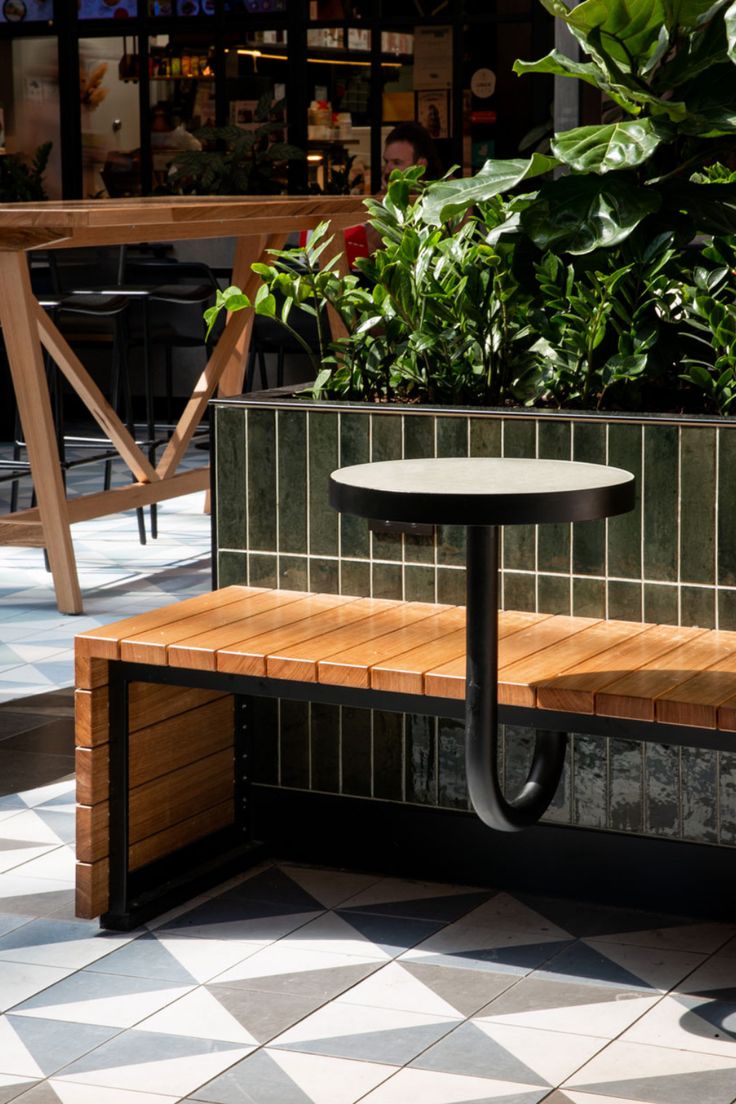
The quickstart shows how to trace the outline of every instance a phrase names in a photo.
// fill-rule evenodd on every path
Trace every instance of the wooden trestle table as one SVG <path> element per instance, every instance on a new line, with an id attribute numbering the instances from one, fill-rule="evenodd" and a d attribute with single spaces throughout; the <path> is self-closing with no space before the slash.
<path id="1" fill-rule="evenodd" d="M 361 196 L 249 197 L 164 197 L 82 201 L 0 204 L 0 319 L 38 506 L 0 516 L 0 545 L 46 547 L 59 611 L 71 614 L 82 613 L 83 604 L 69 525 L 208 488 L 208 469 L 176 471 L 216 389 L 225 396 L 241 393 L 252 322 L 252 311 L 232 314 L 157 464 L 153 466 L 32 293 L 26 254 L 32 250 L 229 237 L 236 239 L 232 281 L 253 295 L 259 281 L 250 268 L 268 249 L 279 248 L 291 232 L 312 229 L 328 218 L 334 232 L 364 220 L 365 210 Z M 51 404 L 43 363 L 44 346 L 134 476 L 130 485 L 67 499 L 55 437 Z M 336 234 L 332 252 L 339 251 L 342 235 Z"/>

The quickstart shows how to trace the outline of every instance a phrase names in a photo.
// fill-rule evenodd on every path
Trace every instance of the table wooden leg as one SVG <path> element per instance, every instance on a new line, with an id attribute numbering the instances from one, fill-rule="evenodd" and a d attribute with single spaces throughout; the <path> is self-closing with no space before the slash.
<path id="1" fill-rule="evenodd" d="M 64 613 L 77 614 L 83 611 L 82 597 L 79 585 L 52 413 L 36 322 L 35 301 L 31 288 L 26 255 L 22 252 L 0 252 L 0 319 L 19 413 L 24 433 L 43 532 L 59 610 Z"/>

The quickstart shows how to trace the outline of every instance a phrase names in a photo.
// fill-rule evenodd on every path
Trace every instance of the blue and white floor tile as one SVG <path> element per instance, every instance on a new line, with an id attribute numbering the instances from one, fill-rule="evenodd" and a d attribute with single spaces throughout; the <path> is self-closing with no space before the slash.
<path id="1" fill-rule="evenodd" d="M 5 548 L 0 596 L 0 1065 L 0 1104 L 330 1104 L 618 1104 L 736 1104 L 736 926 L 457 885 L 446 885 L 267 862 L 129 933 L 108 933 L 74 916 L 72 868 L 74 835 L 73 716 L 73 639 L 78 631 L 206 590 L 210 587 L 209 523 L 200 494 L 161 504 L 159 540 L 140 546 L 133 513 L 86 524 L 73 529 L 86 612 L 78 618 L 59 616 L 39 551 Z M 99 481 L 91 469 L 79 469 L 80 487 Z"/>

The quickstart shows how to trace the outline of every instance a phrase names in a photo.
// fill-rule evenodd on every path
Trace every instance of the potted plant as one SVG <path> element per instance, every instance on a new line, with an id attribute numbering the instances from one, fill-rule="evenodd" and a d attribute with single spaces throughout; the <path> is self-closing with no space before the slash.
<path id="1" fill-rule="evenodd" d="M 554 51 L 538 62 L 516 62 L 517 73 L 548 73 L 585 81 L 600 90 L 605 107 L 603 122 L 554 135 L 548 155 L 489 162 L 473 177 L 422 183 L 419 169 L 392 176 L 384 197 L 365 201 L 384 246 L 347 277 L 319 263 L 330 231 L 321 227 L 301 252 L 281 251 L 256 269 L 264 280 L 252 308 L 287 325 L 298 308 L 325 320 L 328 305 L 339 313 L 348 335 L 331 343 L 323 324 L 313 383 L 299 395 L 263 395 L 215 402 L 216 570 L 218 580 L 445 602 L 464 601 L 462 536 L 450 526 L 427 536 L 334 516 L 323 492 L 328 472 L 344 464 L 419 455 L 530 455 L 611 463 L 635 471 L 641 499 L 634 513 L 610 521 L 539 531 L 510 528 L 503 536 L 503 601 L 507 608 L 736 629 L 736 527 L 732 502 L 736 449 L 731 413 L 736 386 L 736 186 L 732 153 L 736 136 L 736 2 L 732 0 L 586 0 L 570 10 L 559 0 L 540 1 L 573 32 L 584 58 L 575 62 Z M 553 818 L 584 825 L 734 843 L 717 828 L 714 759 L 680 762 L 678 749 L 648 749 L 620 740 L 610 749 L 581 737 Z M 407 801 L 464 808 L 454 737 L 407 720 L 403 731 L 406 772 L 399 782 L 366 765 L 360 793 L 397 792 Z M 225 290 L 210 315 L 251 306 L 239 288 Z M 517 744 L 506 768 L 514 776 L 519 754 Z"/>

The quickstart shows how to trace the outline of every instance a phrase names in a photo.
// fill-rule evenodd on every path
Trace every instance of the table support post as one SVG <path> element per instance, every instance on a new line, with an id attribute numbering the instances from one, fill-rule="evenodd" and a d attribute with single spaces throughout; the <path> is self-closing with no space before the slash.
<path id="1" fill-rule="evenodd" d="M 515 799 L 508 801 L 503 794 L 498 772 L 498 729 L 497 708 L 499 535 L 497 526 L 468 526 L 467 531 L 467 655 L 466 722 L 466 771 L 470 800 L 480 819 L 488 826 L 500 831 L 517 831 L 536 823 L 552 801 L 564 767 L 567 739 L 566 733 L 538 732 L 532 764 L 526 782 Z"/>

